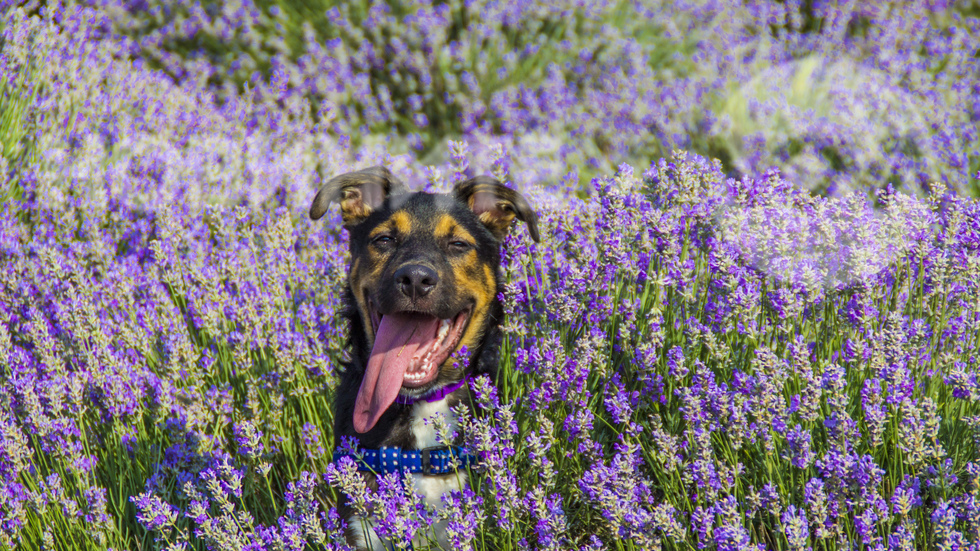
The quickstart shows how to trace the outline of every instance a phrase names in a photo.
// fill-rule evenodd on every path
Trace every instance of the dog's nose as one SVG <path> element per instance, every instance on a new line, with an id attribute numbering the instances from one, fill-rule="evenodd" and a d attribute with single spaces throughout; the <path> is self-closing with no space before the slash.
<path id="1" fill-rule="evenodd" d="M 402 266 L 395 272 L 394 277 L 396 284 L 403 294 L 414 300 L 417 298 L 426 296 L 438 283 L 438 276 L 435 270 L 426 266 L 414 264 Z"/>

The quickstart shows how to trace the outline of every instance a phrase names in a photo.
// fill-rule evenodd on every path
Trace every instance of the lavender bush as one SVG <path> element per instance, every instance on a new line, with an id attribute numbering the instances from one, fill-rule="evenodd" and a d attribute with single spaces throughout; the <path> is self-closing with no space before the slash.
<path id="1" fill-rule="evenodd" d="M 719 17 L 717 6 L 631 6 L 628 18 L 612 6 L 548 8 L 486 4 L 459 22 L 457 4 L 422 5 L 413 13 L 388 13 L 380 3 L 360 12 L 330 11 L 338 37 L 320 43 L 311 28 L 305 56 L 270 55 L 271 79 L 251 78 L 246 91 L 213 76 L 235 60 L 209 58 L 204 48 L 166 58 L 168 39 L 249 31 L 256 7 L 246 2 L 221 10 L 188 8 L 201 25 L 145 26 L 135 14 L 165 4 L 7 8 L 2 25 L 3 198 L 0 215 L 0 547 L 10 549 L 347 549 L 334 505 L 341 491 L 379 518 L 378 531 L 403 545 L 444 518 L 456 549 L 968 549 L 980 546 L 980 365 L 980 203 L 963 195 L 976 164 L 975 58 L 958 30 L 978 25 L 955 10 L 837 11 L 836 28 L 816 3 L 768 13 L 753 3 L 740 8 L 750 19 Z M 518 232 L 505 242 L 505 335 L 499 386 L 473 385 L 483 413 L 463 416 L 460 431 L 486 468 L 438 512 L 427 507 L 406 480 L 389 476 L 376 492 L 365 489 L 349 461 L 332 462 L 333 436 L 330 406 L 344 339 L 340 295 L 348 252 L 336 211 L 316 226 L 304 214 L 320 181 L 338 173 L 383 162 L 419 189 L 444 190 L 461 177 L 488 172 L 517 186 L 539 208 L 542 244 Z M 480 87 L 438 98 L 427 75 L 466 84 L 469 74 Z M 771 77 L 752 72 L 763 65 L 798 84 L 770 97 Z M 739 142 L 723 163 L 670 147 L 723 149 Z M 799 107 L 828 97 L 856 111 L 802 112 Z M 540 49 L 564 64 L 536 66 Z M 420 114 L 446 125 L 429 133 Z M 393 60 L 388 75 L 377 74 L 385 55 Z M 943 37 L 948 51 L 922 46 Z M 799 186 L 835 189 L 817 196 Z M 877 71 L 860 75 L 848 62 Z"/>
<path id="2" fill-rule="evenodd" d="M 153 61 L 178 81 L 198 82 L 222 97 L 235 97 L 245 85 L 264 97 L 300 95 L 326 111 L 316 114 L 358 145 L 388 139 L 391 150 L 416 152 L 430 165 L 445 160 L 445 138 L 506 141 L 524 164 L 549 169 L 537 177 L 552 180 L 572 173 L 586 189 L 592 177 L 611 174 L 621 161 L 644 167 L 678 147 L 723 159 L 726 174 L 756 176 L 776 165 L 796 184 L 826 193 L 877 190 L 889 184 L 920 194 L 937 179 L 960 193 L 977 192 L 980 71 L 975 37 L 980 35 L 976 4 L 936 2 L 889 3 L 767 2 L 564 1 L 338 2 L 336 7 L 251 1 L 188 7 L 172 0 L 150 0 L 105 8 L 108 28 L 127 37 L 125 49 L 132 56 Z"/>

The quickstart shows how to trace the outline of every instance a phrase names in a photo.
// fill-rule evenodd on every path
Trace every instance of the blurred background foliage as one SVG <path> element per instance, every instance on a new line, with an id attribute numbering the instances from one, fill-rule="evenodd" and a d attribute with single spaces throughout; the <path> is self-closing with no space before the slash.
<path id="1" fill-rule="evenodd" d="M 577 176 L 584 191 L 593 176 L 612 173 L 623 162 L 643 166 L 680 148 L 720 159 L 729 176 L 756 175 L 775 166 L 797 185 L 825 194 L 857 189 L 873 191 L 891 185 L 924 193 L 933 180 L 961 193 L 980 194 L 977 126 L 980 119 L 977 2 L 837 4 L 816 1 L 727 3 L 634 1 L 534 3 L 478 1 L 416 2 L 248 1 L 187 3 L 170 0 L 88 2 L 106 15 L 107 31 L 126 37 L 128 54 L 166 72 L 176 82 L 210 88 L 219 103 L 246 93 L 259 97 L 300 96 L 313 121 L 357 147 L 382 142 L 393 153 L 409 153 L 427 165 L 446 161 L 446 140 L 486 136 L 506 140 L 536 159 L 558 162 L 556 177 Z M 2 119 L 17 119 L 16 93 Z M 14 146 L 4 145 L 4 156 L 10 161 Z M 6 145 L 21 139 L 4 133 Z"/>

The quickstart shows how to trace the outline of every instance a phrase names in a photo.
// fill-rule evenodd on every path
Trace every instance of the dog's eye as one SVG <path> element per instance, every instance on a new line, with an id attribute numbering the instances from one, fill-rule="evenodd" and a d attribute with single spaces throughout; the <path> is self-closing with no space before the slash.
<path id="1" fill-rule="evenodd" d="M 381 246 L 386 246 L 394 243 L 395 241 L 394 237 L 386 234 L 383 234 L 373 239 L 372 243 Z"/>
<path id="2" fill-rule="evenodd" d="M 461 240 L 454 240 L 449 242 L 449 246 L 454 249 L 459 251 L 468 250 L 471 246 L 469 243 Z"/>

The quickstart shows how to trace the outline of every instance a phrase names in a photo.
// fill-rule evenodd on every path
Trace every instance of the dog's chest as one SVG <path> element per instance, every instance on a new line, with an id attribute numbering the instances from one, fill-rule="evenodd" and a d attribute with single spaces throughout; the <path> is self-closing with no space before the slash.
<path id="1" fill-rule="evenodd" d="M 438 441 L 437 416 L 442 418 L 451 431 L 455 431 L 457 421 L 448 404 L 449 398 L 444 398 L 433 402 L 419 401 L 414 404 L 411 413 L 410 427 L 418 449 L 436 446 L 445 445 L 446 443 Z"/>
<path id="2" fill-rule="evenodd" d="M 434 402 L 418 402 L 413 405 L 412 416 L 410 426 L 418 449 L 446 445 L 439 441 L 437 426 L 435 418 L 440 415 L 452 433 L 457 427 L 457 421 L 448 404 L 448 397 Z M 433 505 L 439 505 L 443 494 L 454 489 L 459 490 L 461 483 L 465 483 L 466 476 L 465 471 L 441 476 L 414 474 L 416 486 L 427 502 Z"/>
<path id="3" fill-rule="evenodd" d="M 447 398 L 434 402 L 418 402 L 413 405 L 409 426 L 415 440 L 415 447 L 419 449 L 436 446 L 444 445 L 438 438 L 438 431 L 434 418 L 441 415 L 452 432 L 456 429 L 457 421 L 449 407 Z M 442 475 L 412 474 L 415 487 L 427 503 L 438 510 L 443 508 L 442 495 L 453 490 L 460 490 L 467 482 L 467 472 L 461 471 Z M 359 517 L 354 516 L 349 524 L 353 530 L 357 549 L 387 549 L 373 531 L 374 522 L 365 522 Z M 449 549 L 450 545 L 446 531 L 447 520 L 440 520 L 431 528 L 438 544 L 444 549 Z M 429 535 L 420 533 L 413 539 L 413 545 L 422 547 L 428 539 Z"/>

